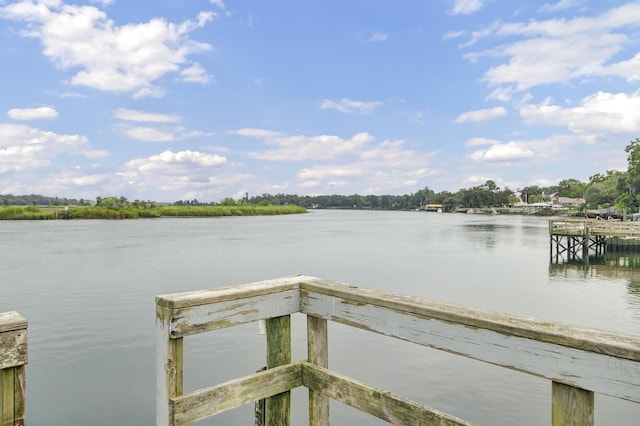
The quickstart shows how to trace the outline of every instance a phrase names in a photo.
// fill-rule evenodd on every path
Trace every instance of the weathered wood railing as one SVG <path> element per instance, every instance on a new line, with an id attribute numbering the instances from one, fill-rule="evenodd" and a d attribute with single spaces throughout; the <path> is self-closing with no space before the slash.
<path id="1" fill-rule="evenodd" d="M 551 235 L 597 236 L 616 237 L 614 236 L 625 237 L 640 237 L 640 221 L 629 222 L 613 220 L 574 219 L 553 219 L 549 221 L 549 231 Z"/>
<path id="2" fill-rule="evenodd" d="M 309 425 L 329 425 L 329 397 L 395 424 L 430 425 L 464 425 L 469 423 L 381 390 L 366 385 L 328 370 L 327 321 L 333 321 L 552 380 L 552 425 L 593 425 L 594 392 L 640 403 L 640 336 L 625 335 L 518 317 L 351 286 L 306 276 L 296 276 L 212 290 L 165 295 L 156 297 L 157 321 L 157 425 L 184 425 L 266 397 L 266 425 L 289 425 L 289 390 L 301 386 L 309 388 Z M 267 320 L 267 370 L 215 386 L 183 394 L 182 383 L 182 362 L 183 338 L 195 334 L 261 320 Z M 307 314 L 308 360 L 291 364 L 290 315 L 297 312 Z"/>
<path id="3" fill-rule="evenodd" d="M 25 422 L 25 366 L 27 362 L 27 322 L 19 313 L 13 312 L 0 313 L 0 426 L 24 426 Z"/>

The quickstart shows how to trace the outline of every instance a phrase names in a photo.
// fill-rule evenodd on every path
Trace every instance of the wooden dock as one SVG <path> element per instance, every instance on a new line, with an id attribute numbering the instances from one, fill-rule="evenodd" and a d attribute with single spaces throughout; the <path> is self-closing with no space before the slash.
<path id="1" fill-rule="evenodd" d="M 551 260 L 557 263 L 561 261 L 575 261 L 588 263 L 590 253 L 600 256 L 606 251 L 623 251 L 640 250 L 640 222 L 626 222 L 614 220 L 595 220 L 589 219 L 581 220 L 553 219 L 549 221 L 550 251 Z"/>
<path id="2" fill-rule="evenodd" d="M 165 295 L 156 297 L 157 354 L 156 425 L 185 425 L 258 400 L 265 399 L 265 425 L 270 426 L 290 425 L 290 390 L 302 386 L 309 390 L 309 426 L 329 425 L 329 399 L 334 399 L 371 415 L 395 424 L 428 425 L 470 425 L 466 421 L 331 371 L 329 365 L 327 322 L 331 321 L 548 379 L 552 388 L 552 425 L 594 425 L 594 394 L 598 393 L 640 403 L 640 336 L 618 334 L 469 308 L 352 286 L 307 276 L 295 276 L 284 278 L 210 290 Z M 213 331 L 259 320 L 267 320 L 267 370 L 258 373 L 183 394 L 183 339 L 195 334 Z M 301 313 L 307 315 L 307 337 L 308 359 L 298 362 L 291 362 L 291 339 L 290 314 Z"/>
<path id="3" fill-rule="evenodd" d="M 328 322 L 331 321 L 535 376 L 548 379 L 552 390 L 552 425 L 593 425 L 596 392 L 640 404 L 640 336 L 608 332 L 436 302 L 301 275 L 216 289 L 163 295 L 156 298 L 156 425 L 186 425 L 237 407 L 264 399 L 264 424 L 268 426 L 290 426 L 290 390 L 299 387 L 308 388 L 308 425 L 313 426 L 329 426 L 329 400 L 334 399 L 376 417 L 397 425 L 471 425 L 467 421 L 355 380 L 329 369 Z M 187 393 L 183 392 L 183 341 L 190 336 L 261 320 L 266 320 L 267 369 L 257 373 Z M 0 425 L 5 426 L 25 426 L 25 367 L 27 363 L 27 321 L 16 312 L 0 313 Z M 307 320 L 307 359 L 297 362 L 291 360 L 291 314 L 303 313 Z"/>

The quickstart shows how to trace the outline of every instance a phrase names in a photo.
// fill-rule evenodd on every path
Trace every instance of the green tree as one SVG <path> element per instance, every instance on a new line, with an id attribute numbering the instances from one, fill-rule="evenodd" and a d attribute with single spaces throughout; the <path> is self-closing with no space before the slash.
<path id="1" fill-rule="evenodd" d="M 576 179 L 570 178 L 572 179 L 565 179 L 559 182 L 558 187 L 558 191 L 557 195 L 562 197 L 577 198 L 583 198 L 587 187 L 587 184 L 580 181 Z"/>

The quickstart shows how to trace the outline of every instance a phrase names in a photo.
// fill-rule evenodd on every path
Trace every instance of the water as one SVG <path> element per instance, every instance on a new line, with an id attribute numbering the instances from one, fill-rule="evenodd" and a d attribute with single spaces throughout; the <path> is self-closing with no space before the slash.
<path id="1" fill-rule="evenodd" d="M 241 218 L 94 221 L 0 222 L 0 311 L 17 310 L 29 320 L 29 362 L 27 370 L 27 416 L 29 425 L 150 425 L 154 423 L 155 371 L 154 297 L 159 294 L 217 287 L 302 273 L 351 284 L 503 312 L 640 335 L 640 271 L 637 259 L 631 255 L 608 258 L 606 263 L 587 267 L 549 263 L 549 239 L 546 219 L 516 216 L 491 216 L 403 212 L 314 211 L 307 215 Z M 336 371 L 482 425 L 550 425 L 551 384 L 545 380 L 335 324 L 329 324 L 330 364 Z M 185 339 L 185 391 L 191 390 L 254 372 L 265 364 L 264 336 L 258 335 L 255 323 Z M 596 423 L 610 425 L 633 425 L 640 416 L 640 405 L 596 395 Z M 331 405 L 333 424 L 386 424 L 335 402 Z M 253 407 L 243 407 L 198 424 L 252 424 Z M 303 317 L 294 315 L 294 359 L 305 358 Z M 306 424 L 306 391 L 294 390 L 293 424 Z"/>

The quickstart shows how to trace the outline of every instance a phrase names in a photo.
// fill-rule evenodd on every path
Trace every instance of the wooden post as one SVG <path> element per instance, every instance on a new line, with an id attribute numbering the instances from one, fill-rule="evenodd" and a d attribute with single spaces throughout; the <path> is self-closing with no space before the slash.
<path id="1" fill-rule="evenodd" d="M 183 394 L 183 338 L 174 339 L 170 338 L 169 326 L 170 320 L 170 308 L 164 306 L 156 305 L 156 312 L 156 426 L 172 425 L 171 414 L 169 411 L 169 399 Z"/>
<path id="2" fill-rule="evenodd" d="M 27 321 L 16 311 L 0 313 L 0 426 L 25 426 L 25 366 L 27 362 Z"/>
<path id="3" fill-rule="evenodd" d="M 327 320 L 307 315 L 307 332 L 308 362 L 324 368 L 328 368 L 328 339 Z M 321 392 L 309 389 L 309 426 L 329 426 L 329 397 Z"/>
<path id="4" fill-rule="evenodd" d="M 290 315 L 287 315 L 278 317 L 267 319 L 266 323 L 267 327 L 267 369 L 291 363 L 291 328 Z M 266 426 L 286 426 L 290 425 L 290 403 L 291 397 L 290 390 L 267 398 L 265 406 L 266 417 Z"/>
<path id="5" fill-rule="evenodd" d="M 594 392 L 552 381 L 552 426 L 593 426 L 594 422 Z"/>

